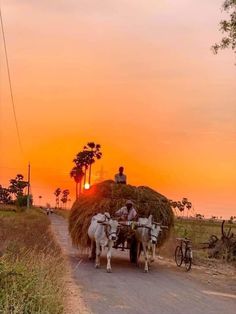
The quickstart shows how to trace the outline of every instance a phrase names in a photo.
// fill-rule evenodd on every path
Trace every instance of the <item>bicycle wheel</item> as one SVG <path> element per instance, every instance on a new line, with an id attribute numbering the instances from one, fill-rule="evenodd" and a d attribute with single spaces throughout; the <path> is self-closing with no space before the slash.
<path id="1" fill-rule="evenodd" d="M 192 250 L 190 248 L 186 248 L 185 257 L 185 259 L 184 259 L 186 271 L 189 271 L 191 269 L 192 261 Z"/>
<path id="2" fill-rule="evenodd" d="M 181 246 L 177 246 L 175 252 L 175 261 L 177 266 L 180 267 L 182 265 L 183 259 L 183 252 Z"/>

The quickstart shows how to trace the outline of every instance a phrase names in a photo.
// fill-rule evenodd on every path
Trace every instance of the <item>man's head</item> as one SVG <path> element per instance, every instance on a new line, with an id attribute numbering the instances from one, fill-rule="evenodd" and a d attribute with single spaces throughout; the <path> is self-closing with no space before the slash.
<path id="1" fill-rule="evenodd" d="M 133 202 L 130 200 L 129 199 L 126 203 L 126 206 L 129 211 L 133 206 Z"/>
<path id="2" fill-rule="evenodd" d="M 122 174 L 123 174 L 124 170 L 124 167 L 122 166 L 120 167 L 119 168 L 119 173 Z"/>

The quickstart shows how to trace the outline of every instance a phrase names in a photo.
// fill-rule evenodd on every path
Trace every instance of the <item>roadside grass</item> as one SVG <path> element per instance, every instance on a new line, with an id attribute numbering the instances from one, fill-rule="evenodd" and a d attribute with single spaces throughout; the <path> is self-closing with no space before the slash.
<path id="1" fill-rule="evenodd" d="M 49 313 L 63 313 L 64 293 L 64 281 L 65 263 L 60 249 L 55 242 L 49 228 L 50 224 L 48 218 L 40 210 L 36 209 L 25 210 L 21 212 L 8 211 L 0 209 L 0 308 L 0 314 L 8 314 Z"/>
<path id="2" fill-rule="evenodd" d="M 68 219 L 70 214 L 71 210 L 56 209 L 55 208 L 54 213 L 57 213 L 55 214 L 59 215 L 65 218 L 66 219 Z"/>

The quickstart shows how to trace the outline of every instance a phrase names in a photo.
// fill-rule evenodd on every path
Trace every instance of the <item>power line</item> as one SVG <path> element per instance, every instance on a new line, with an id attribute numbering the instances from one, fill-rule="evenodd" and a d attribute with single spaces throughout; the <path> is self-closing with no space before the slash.
<path id="1" fill-rule="evenodd" d="M 1 26 L 3 38 L 4 47 L 6 60 L 7 70 L 9 83 L 11 98 L 12 105 L 14 117 L 15 124 L 17 132 L 18 141 L 20 149 L 23 155 L 22 141 L 21 143 L 21 141 L 19 129 L 17 119 L 15 107 L 15 104 L 13 94 L 11 77 L 10 73 L 10 69 L 9 65 L 7 49 L 5 35 L 3 22 L 1 6 L 0 7 L 0 14 Z"/>

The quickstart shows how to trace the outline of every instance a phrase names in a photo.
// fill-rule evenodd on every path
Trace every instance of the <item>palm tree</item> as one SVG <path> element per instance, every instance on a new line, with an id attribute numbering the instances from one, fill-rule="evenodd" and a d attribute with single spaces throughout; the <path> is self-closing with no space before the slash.
<path id="1" fill-rule="evenodd" d="M 65 209 L 66 209 L 66 205 L 68 200 L 68 197 L 70 193 L 68 189 L 66 189 L 62 191 L 62 196 L 61 200 L 64 205 L 65 205 Z"/>
<path id="2" fill-rule="evenodd" d="M 81 191 L 81 185 L 84 174 L 83 170 L 82 165 L 77 164 L 75 167 L 73 167 L 70 173 L 70 176 L 75 179 L 74 180 L 76 184 L 76 201 L 80 195 Z M 79 191 L 78 188 L 78 183 L 79 185 Z"/>
<path id="3" fill-rule="evenodd" d="M 75 162 L 76 166 L 77 167 L 82 169 L 83 173 L 84 180 L 84 184 L 86 183 L 87 171 L 87 170 L 89 166 L 89 161 L 90 157 L 87 151 L 82 151 L 77 154 L 75 159 L 72 161 Z"/>
<path id="4" fill-rule="evenodd" d="M 61 193 L 61 189 L 59 188 L 57 188 L 54 193 L 54 194 L 56 197 L 56 208 L 59 208 L 60 201 L 59 197 Z"/>
<path id="5" fill-rule="evenodd" d="M 92 165 L 95 161 L 95 159 L 101 159 L 102 155 L 102 154 L 101 150 L 100 152 L 101 146 L 100 144 L 96 144 L 93 142 L 88 142 L 86 146 L 84 146 L 84 152 L 86 152 L 88 156 L 88 160 L 89 172 L 89 176 L 88 180 L 89 186 L 91 183 L 91 171 Z"/>
<path id="6" fill-rule="evenodd" d="M 183 210 L 183 216 L 185 216 L 185 208 L 188 202 L 188 200 L 185 196 L 182 200 Z"/>
<path id="7" fill-rule="evenodd" d="M 188 201 L 185 206 L 186 206 L 186 207 L 188 211 L 187 213 L 189 212 L 192 207 L 192 203 Z M 187 214 L 187 215 L 188 215 L 189 214 Z"/>
<path id="8" fill-rule="evenodd" d="M 177 206 L 177 202 L 172 200 L 169 200 L 169 203 L 172 209 L 174 210 L 175 216 L 178 216 L 176 210 Z"/>

